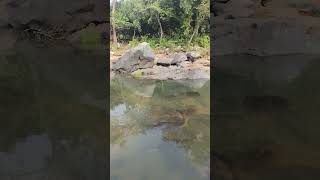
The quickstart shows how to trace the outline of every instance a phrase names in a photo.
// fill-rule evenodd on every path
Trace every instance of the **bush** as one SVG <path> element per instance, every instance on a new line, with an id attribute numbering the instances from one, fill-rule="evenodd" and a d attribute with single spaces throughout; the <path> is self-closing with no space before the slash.
<path id="1" fill-rule="evenodd" d="M 164 38 L 160 40 L 159 46 L 165 48 L 174 48 L 172 47 L 176 46 L 176 41 L 172 40 L 173 39 Z"/>
<path id="2" fill-rule="evenodd" d="M 134 39 L 129 42 L 129 47 L 131 47 L 132 48 L 137 46 L 140 42 L 138 39 Z"/>
<path id="3" fill-rule="evenodd" d="M 210 48 L 210 39 L 208 35 L 205 35 L 197 37 L 194 39 L 194 44 L 199 45 L 201 47 L 206 48 Z"/>

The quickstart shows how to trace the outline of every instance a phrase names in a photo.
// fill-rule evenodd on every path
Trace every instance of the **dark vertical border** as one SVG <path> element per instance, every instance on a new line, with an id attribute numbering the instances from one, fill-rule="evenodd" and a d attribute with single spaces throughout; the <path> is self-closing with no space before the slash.
<path id="1" fill-rule="evenodd" d="M 215 60 L 214 53 L 214 45 L 215 47 L 214 40 L 214 28 L 213 30 L 214 24 L 214 12 L 213 12 L 215 0 L 210 0 L 210 82 L 211 80 L 210 85 L 210 179 L 212 180 L 214 175 L 214 171 L 213 170 L 214 165 L 213 156 L 214 158 L 213 150 L 214 138 L 213 134 L 214 126 L 214 110 L 215 104 L 214 97 L 215 75 L 214 77 L 215 64 L 216 58 Z"/>
<path id="2" fill-rule="evenodd" d="M 106 19 L 108 26 L 107 25 L 106 36 L 107 47 L 106 50 L 106 57 L 104 60 L 106 63 L 106 101 L 107 99 L 106 106 L 106 110 L 107 132 L 106 130 L 107 136 L 107 142 L 108 144 L 106 150 L 107 148 L 107 163 L 106 161 L 107 168 L 106 166 L 107 176 L 109 176 L 105 179 L 110 179 L 110 49 L 111 51 L 110 42 L 110 5 L 109 1 L 105 1 L 106 5 Z"/>

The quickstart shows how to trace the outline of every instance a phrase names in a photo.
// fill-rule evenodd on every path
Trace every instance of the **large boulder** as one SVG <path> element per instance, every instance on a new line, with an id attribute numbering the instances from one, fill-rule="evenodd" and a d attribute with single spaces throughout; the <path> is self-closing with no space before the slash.
<path id="1" fill-rule="evenodd" d="M 148 43 L 144 42 L 142 43 L 141 43 L 136 47 L 127 51 L 124 55 L 119 58 L 112 67 L 112 70 L 120 72 L 125 72 L 129 73 L 135 71 L 139 69 L 151 68 L 154 64 L 154 58 L 155 56 L 151 48 Z"/>
<path id="2" fill-rule="evenodd" d="M 170 55 L 169 56 L 169 57 L 164 58 L 157 60 L 157 65 L 169 66 L 170 65 L 177 65 L 181 63 L 182 62 L 187 60 L 187 58 L 186 54 L 182 53 L 175 53 Z"/>

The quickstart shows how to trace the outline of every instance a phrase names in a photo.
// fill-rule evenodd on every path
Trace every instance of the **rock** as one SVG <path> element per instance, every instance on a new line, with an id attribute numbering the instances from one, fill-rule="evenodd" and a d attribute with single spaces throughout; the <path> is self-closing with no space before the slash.
<path id="1" fill-rule="evenodd" d="M 198 53 L 194 52 L 188 52 L 186 55 L 188 61 L 191 61 L 193 63 L 195 60 L 200 58 L 202 56 Z"/>
<path id="2" fill-rule="evenodd" d="M 183 53 L 175 53 L 170 56 L 172 59 L 173 59 L 171 65 L 175 65 L 187 60 L 187 56 Z"/>
<path id="3" fill-rule="evenodd" d="M 158 60 L 157 61 L 157 65 L 164 66 L 170 66 L 172 63 L 174 59 L 172 58 L 162 58 Z"/>
<path id="4" fill-rule="evenodd" d="M 183 53 L 175 53 L 170 55 L 169 56 L 169 57 L 164 58 L 157 60 L 157 65 L 166 66 L 174 65 L 178 65 L 182 62 L 187 60 L 187 56 Z"/>
<path id="5" fill-rule="evenodd" d="M 192 68 L 194 69 L 188 68 L 180 68 L 176 66 L 171 66 L 167 67 L 161 66 L 154 66 L 153 68 L 143 69 L 139 70 L 140 75 L 139 79 L 153 79 L 166 80 L 170 79 L 174 80 L 183 79 L 210 79 L 210 69 L 209 67 L 205 68 Z"/>
<path id="6" fill-rule="evenodd" d="M 154 63 L 154 54 L 151 48 L 148 43 L 145 42 L 141 43 L 136 47 L 127 51 L 127 52 L 116 61 L 111 70 L 123 72 L 128 72 L 130 73 L 135 71 L 139 69 L 143 69 L 153 67 Z"/>
<path id="7" fill-rule="evenodd" d="M 189 56 L 194 59 L 198 59 L 202 57 L 201 56 L 200 53 L 194 52 L 189 52 L 188 51 L 187 56 Z"/>

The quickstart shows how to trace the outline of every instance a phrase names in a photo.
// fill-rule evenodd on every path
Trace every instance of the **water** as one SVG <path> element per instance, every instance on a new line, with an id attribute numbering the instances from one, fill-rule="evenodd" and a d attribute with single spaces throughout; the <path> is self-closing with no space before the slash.
<path id="1" fill-rule="evenodd" d="M 300 55 L 280 56 L 261 58 L 250 56 L 234 56 L 218 57 L 213 83 L 215 92 L 215 108 L 213 132 L 214 142 L 215 162 L 213 175 L 215 179 L 259 180 L 270 179 L 278 180 L 283 179 L 299 180 L 304 179 L 315 180 L 320 178 L 320 161 L 319 122 L 320 88 L 319 84 L 320 76 L 320 58 L 316 56 Z"/>
<path id="2" fill-rule="evenodd" d="M 84 51 L 79 51 L 67 46 L 61 46 L 39 47 L 34 44 L 17 44 L 15 49 L 8 51 L 0 52 L 0 168 L 0 180 L 49 180 L 53 179 L 68 180 L 105 180 L 108 175 L 106 170 L 108 162 L 107 148 L 109 147 L 106 115 L 105 110 L 106 98 L 105 61 L 101 61 L 106 57 L 100 53 Z"/>
<path id="3" fill-rule="evenodd" d="M 110 150 L 111 180 L 161 180 L 165 179 L 172 180 L 204 180 L 209 179 L 210 170 L 210 121 L 209 117 L 210 101 L 210 80 L 182 81 L 168 81 L 138 80 L 122 77 L 115 77 L 111 83 L 111 123 L 111 148 Z"/>

